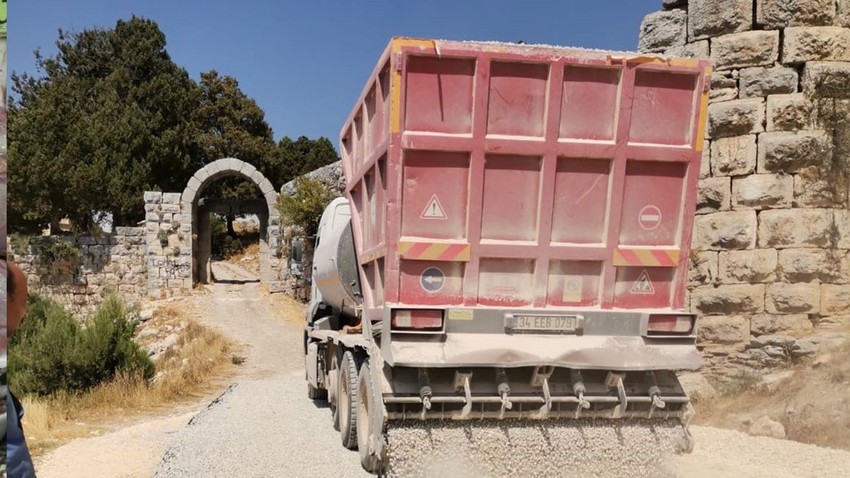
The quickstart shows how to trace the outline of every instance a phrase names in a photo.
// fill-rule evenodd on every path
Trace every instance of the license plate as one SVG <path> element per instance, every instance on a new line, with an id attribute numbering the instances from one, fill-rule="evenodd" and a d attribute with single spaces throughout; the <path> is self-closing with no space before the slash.
<path id="1" fill-rule="evenodd" d="M 558 333 L 575 333 L 579 327 L 580 317 L 576 316 L 548 316 L 526 315 L 513 315 L 509 328 L 516 332 L 535 332 Z"/>

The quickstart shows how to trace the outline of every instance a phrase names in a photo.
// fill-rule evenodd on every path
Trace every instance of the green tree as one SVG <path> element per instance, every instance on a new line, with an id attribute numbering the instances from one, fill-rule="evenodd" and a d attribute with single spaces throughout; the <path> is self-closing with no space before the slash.
<path id="1" fill-rule="evenodd" d="M 269 164 L 274 162 L 276 152 L 272 129 L 265 120 L 265 115 L 254 99 L 247 96 L 239 87 L 238 81 L 230 76 L 221 76 L 214 70 L 202 74 L 199 86 L 199 102 L 193 118 L 197 132 L 196 140 L 198 148 L 197 158 L 200 166 L 221 158 L 234 157 L 249 163 L 256 167 L 274 184 L 276 178 L 266 175 L 266 171 L 270 170 Z M 210 196 L 239 199 L 257 197 L 259 192 L 252 183 L 242 180 L 218 182 L 212 185 L 206 195 Z"/>
<path id="2" fill-rule="evenodd" d="M 265 174 L 270 169 L 268 165 L 274 162 L 276 153 L 272 129 L 265 120 L 265 115 L 254 99 L 247 96 L 240 88 L 237 80 L 230 76 L 221 76 L 214 70 L 201 74 L 201 80 L 199 84 L 199 102 L 194 115 L 194 124 L 197 131 L 196 141 L 199 166 L 222 158 L 233 157 L 249 163 Z M 207 187 L 203 194 L 208 197 L 236 199 L 248 199 L 262 196 L 254 182 L 241 177 L 235 176 L 220 179 Z M 230 236 L 235 236 L 233 225 L 234 215 L 227 215 L 227 231 Z M 272 183 L 276 184 L 275 178 L 267 176 Z"/>
<path id="3" fill-rule="evenodd" d="M 339 161 L 339 157 L 331 142 L 325 136 L 314 140 L 302 136 L 294 141 L 288 137 L 282 138 L 278 145 L 279 158 L 275 167 L 279 169 L 276 173 L 283 184 L 297 177 L 334 162 Z"/>
<path id="4" fill-rule="evenodd" d="M 12 75 L 13 96 L 9 109 L 10 130 L 14 138 L 9 147 L 9 167 L 16 173 L 9 178 L 9 223 L 14 231 L 34 231 L 67 216 L 82 230 L 92 226 L 92 213 L 111 212 L 116 225 L 132 224 L 143 218 L 143 191 L 151 189 L 182 191 L 192 166 L 192 114 L 197 104 L 198 89 L 185 70 L 174 63 L 167 52 L 165 36 L 154 21 L 133 17 L 129 20 L 119 20 L 112 29 L 93 28 L 77 33 L 59 32 L 57 55 L 46 59 L 36 52 L 36 62 L 41 76 Z"/>

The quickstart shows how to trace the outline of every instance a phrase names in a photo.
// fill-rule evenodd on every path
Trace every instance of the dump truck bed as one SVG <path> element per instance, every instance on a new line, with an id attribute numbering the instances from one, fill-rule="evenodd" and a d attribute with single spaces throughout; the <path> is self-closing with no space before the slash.
<path id="1" fill-rule="evenodd" d="M 384 309 L 398 304 L 483 309 L 679 310 L 683 309 L 710 70 L 705 60 L 661 58 L 554 47 L 394 38 L 382 56 L 341 133 L 341 150 L 358 259 L 361 265 L 365 316 L 374 320 L 384 319 Z"/>

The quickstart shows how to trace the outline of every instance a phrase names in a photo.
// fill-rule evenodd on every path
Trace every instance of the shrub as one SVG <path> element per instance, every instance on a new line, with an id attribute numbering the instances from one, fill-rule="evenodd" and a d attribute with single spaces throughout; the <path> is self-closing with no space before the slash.
<path id="1" fill-rule="evenodd" d="M 40 236 L 27 238 L 19 237 L 14 245 L 16 253 L 25 255 L 30 248 L 36 259 L 35 264 L 39 276 L 53 277 L 70 275 L 75 273 L 82 259 L 82 253 L 70 238 L 53 236 Z"/>
<path id="2" fill-rule="evenodd" d="M 9 371 L 12 385 L 20 394 L 43 396 L 63 391 L 72 392 L 85 390 L 111 379 L 120 372 L 140 375 L 147 379 L 153 376 L 155 367 L 145 352 L 133 340 L 135 325 L 127 308 L 117 296 L 109 295 L 82 327 L 77 323 L 68 311 L 53 301 L 33 295 L 28 302 L 28 315 L 10 342 Z"/>
<path id="3" fill-rule="evenodd" d="M 287 225 L 299 226 L 303 228 L 307 237 L 311 236 L 316 234 L 319 222 L 324 209 L 336 196 L 324 182 L 302 176 L 297 179 L 295 185 L 296 191 L 293 196 L 281 195 L 277 206 L 282 218 Z"/>
<path id="4" fill-rule="evenodd" d="M 247 247 L 250 238 L 242 237 L 235 237 L 228 234 L 226 222 L 218 217 L 217 215 L 213 215 L 210 223 L 211 231 L 211 252 L 213 256 L 227 259 L 244 251 Z"/>

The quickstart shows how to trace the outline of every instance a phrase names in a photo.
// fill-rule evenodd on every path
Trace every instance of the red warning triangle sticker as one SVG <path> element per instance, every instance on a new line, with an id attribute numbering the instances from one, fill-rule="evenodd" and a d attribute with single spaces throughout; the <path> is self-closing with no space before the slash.
<path id="1" fill-rule="evenodd" d="M 423 219 L 447 219 L 446 214 L 435 193 L 431 198 L 428 203 L 426 207 L 423 211 L 420 217 Z"/>
<path id="2" fill-rule="evenodd" d="M 655 293 L 654 287 L 649 277 L 647 270 L 643 270 L 639 278 L 633 285 L 630 291 L 631 294 L 645 294 L 650 295 Z"/>

